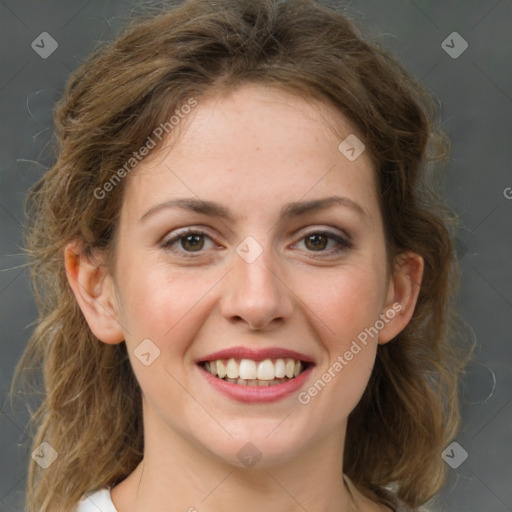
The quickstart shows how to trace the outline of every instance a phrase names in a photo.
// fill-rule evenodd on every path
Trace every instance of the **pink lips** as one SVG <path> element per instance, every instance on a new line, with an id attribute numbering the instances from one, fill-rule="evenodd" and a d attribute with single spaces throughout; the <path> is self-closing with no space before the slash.
<path id="1" fill-rule="evenodd" d="M 201 358 L 196 361 L 201 374 L 214 389 L 234 400 L 245 403 L 265 403 L 274 402 L 284 398 L 299 390 L 310 376 L 314 365 L 314 360 L 308 356 L 291 350 L 278 348 L 259 349 L 250 349 L 242 347 L 236 347 L 215 352 Z M 240 359 L 251 359 L 257 361 L 267 359 L 290 358 L 309 363 L 306 369 L 298 376 L 281 384 L 269 386 L 253 386 L 233 384 L 225 381 L 214 376 L 200 365 L 203 362 L 229 358 Z"/>
<path id="2" fill-rule="evenodd" d="M 229 383 L 214 376 L 206 370 L 201 367 L 199 367 L 202 374 L 213 388 L 225 395 L 240 402 L 249 403 L 258 403 L 273 402 L 281 399 L 297 391 L 311 374 L 312 369 L 310 366 L 298 376 L 284 383 L 266 387 L 254 386 L 240 385 Z"/>

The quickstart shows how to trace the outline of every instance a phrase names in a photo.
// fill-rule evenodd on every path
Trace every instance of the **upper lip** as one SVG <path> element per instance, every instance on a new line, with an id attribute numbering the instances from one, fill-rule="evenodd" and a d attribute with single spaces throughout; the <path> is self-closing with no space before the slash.
<path id="1" fill-rule="evenodd" d="M 239 346 L 237 347 L 229 348 L 214 352 L 210 354 L 200 358 L 196 361 L 198 364 L 208 361 L 212 361 L 222 359 L 249 359 L 257 361 L 268 359 L 290 358 L 310 363 L 314 363 L 314 359 L 307 355 L 288 349 L 276 347 L 272 347 L 261 349 L 248 348 Z"/>

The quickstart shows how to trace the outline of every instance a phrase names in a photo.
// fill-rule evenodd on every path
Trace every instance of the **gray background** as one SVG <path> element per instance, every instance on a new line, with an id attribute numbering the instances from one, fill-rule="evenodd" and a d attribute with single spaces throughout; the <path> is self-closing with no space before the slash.
<path id="1" fill-rule="evenodd" d="M 449 468 L 449 482 L 430 509 L 436 511 L 465 512 L 512 512 L 512 384 L 511 358 L 512 252 L 512 174 L 510 167 L 512 122 L 512 2 L 508 0 L 470 1 L 377 0 L 345 2 L 362 26 L 403 61 L 411 72 L 422 80 L 439 99 L 445 129 L 451 138 L 453 146 L 445 197 L 460 215 L 461 225 L 457 239 L 464 277 L 458 308 L 474 330 L 478 343 L 463 392 L 463 422 L 457 441 L 469 456 L 457 469 Z M 0 0 L 0 42 L 1 62 L 0 87 L 0 419 L 0 511 L 20 511 L 28 456 L 27 416 L 19 402 L 10 407 L 6 394 L 15 366 L 27 341 L 36 314 L 21 245 L 22 205 L 27 189 L 52 161 L 47 145 L 50 137 L 52 108 L 70 72 L 92 49 L 97 41 L 113 39 L 136 2 L 114 0 L 110 1 Z M 43 32 L 48 32 L 58 43 L 58 49 L 46 59 L 41 58 L 30 45 Z M 454 31 L 459 33 L 470 46 L 455 60 L 445 52 L 441 43 Z M 460 43 L 454 40 L 454 50 L 461 49 Z M 454 452 L 455 460 L 462 452 L 457 448 Z"/>

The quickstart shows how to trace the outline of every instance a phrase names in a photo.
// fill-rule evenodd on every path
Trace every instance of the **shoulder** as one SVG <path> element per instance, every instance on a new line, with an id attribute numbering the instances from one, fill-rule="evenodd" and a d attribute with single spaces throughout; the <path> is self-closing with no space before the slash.
<path id="1" fill-rule="evenodd" d="M 380 489 L 378 493 L 377 493 L 382 500 L 385 505 L 393 512 L 429 512 L 426 508 L 422 507 L 418 508 L 411 508 L 401 500 L 390 490 Z"/>
<path id="2" fill-rule="evenodd" d="M 113 503 L 110 494 L 110 489 L 106 488 L 91 491 L 83 495 L 76 508 L 71 512 L 98 512 L 99 509 L 103 512 L 118 512 Z"/>

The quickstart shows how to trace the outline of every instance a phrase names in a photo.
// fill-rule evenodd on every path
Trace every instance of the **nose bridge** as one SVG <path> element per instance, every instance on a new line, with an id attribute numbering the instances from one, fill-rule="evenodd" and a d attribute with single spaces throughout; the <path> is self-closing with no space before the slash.
<path id="1" fill-rule="evenodd" d="M 239 244 L 233 257 L 233 270 L 230 274 L 223 294 L 222 307 L 222 312 L 225 318 L 243 320 L 253 329 L 262 329 L 276 319 L 283 320 L 289 316 L 293 309 L 293 297 L 290 291 L 285 285 L 274 256 L 269 246 L 264 247 L 252 237 L 248 237 Z"/>

